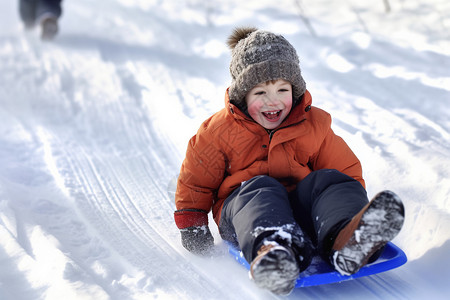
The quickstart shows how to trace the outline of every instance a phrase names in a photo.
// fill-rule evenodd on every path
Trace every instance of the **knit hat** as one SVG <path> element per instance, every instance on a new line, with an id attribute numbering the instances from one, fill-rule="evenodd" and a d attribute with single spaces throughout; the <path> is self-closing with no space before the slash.
<path id="1" fill-rule="evenodd" d="M 235 29 L 228 39 L 228 44 L 232 52 L 230 67 L 230 72 L 232 77 L 232 81 L 229 91 L 229 97 L 231 102 L 246 111 L 245 95 L 257 84 L 272 80 L 283 79 L 290 82 L 293 88 L 293 105 L 295 105 L 306 90 L 306 85 L 301 75 L 298 56 L 293 46 L 282 36 L 273 33 L 252 28 L 243 27 Z"/>

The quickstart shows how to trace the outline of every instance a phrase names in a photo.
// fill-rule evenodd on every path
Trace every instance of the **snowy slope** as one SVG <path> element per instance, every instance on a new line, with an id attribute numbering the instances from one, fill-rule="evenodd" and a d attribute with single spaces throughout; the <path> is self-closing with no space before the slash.
<path id="1" fill-rule="evenodd" d="M 188 140 L 204 119 L 223 106 L 223 94 L 230 81 L 228 72 L 229 52 L 224 42 L 234 26 L 250 24 L 284 34 L 298 48 L 303 74 L 315 104 L 333 115 L 333 129 L 346 140 L 362 161 L 370 196 L 383 189 L 395 190 L 405 201 L 407 217 L 403 231 L 394 241 L 409 256 L 409 262 L 401 268 L 379 275 L 343 283 L 295 290 L 287 299 L 443 299 L 450 291 L 450 146 L 450 4 L 447 0 L 374 1 L 367 3 L 355 0 L 239 1 L 78 0 L 65 2 L 60 34 L 53 43 L 41 43 L 37 31 L 25 32 L 18 17 L 16 1 L 1 1 L 0 10 L 0 299 L 272 299 L 276 297 L 251 285 L 246 272 L 228 256 L 212 223 L 218 251 L 213 258 L 198 258 L 183 250 L 172 217 L 174 206 L 167 193 L 172 179 L 177 175 Z M 384 2 L 391 5 L 388 13 Z"/>

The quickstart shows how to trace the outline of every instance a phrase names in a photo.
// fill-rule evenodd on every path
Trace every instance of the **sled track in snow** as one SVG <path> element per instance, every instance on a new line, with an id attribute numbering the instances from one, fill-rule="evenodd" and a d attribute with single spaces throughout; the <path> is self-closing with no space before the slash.
<path id="1" fill-rule="evenodd" d="M 105 107 L 80 107 L 86 114 L 76 121 L 71 120 L 69 126 L 49 129 L 46 134 L 57 170 L 57 181 L 63 182 L 63 188 L 81 217 L 87 221 L 82 224 L 90 224 L 86 234 L 97 237 L 102 241 L 98 247 L 102 248 L 103 242 L 107 245 L 90 259 L 108 260 L 117 257 L 111 250 L 124 258 L 125 265 L 130 264 L 145 274 L 140 281 L 143 289 L 156 289 L 159 282 L 166 286 L 168 282 L 179 282 L 163 292 L 176 294 L 183 297 L 188 289 L 193 293 L 201 293 L 211 299 L 221 297 L 222 283 L 199 265 L 188 261 L 179 241 L 179 233 L 173 221 L 174 204 L 167 194 L 167 184 L 178 171 L 179 165 L 173 161 L 175 147 L 166 136 L 156 134 L 157 130 L 144 114 L 137 100 L 134 105 L 114 103 Z M 230 294 L 230 299 L 248 293 L 248 298 L 259 297 L 245 288 L 239 291 L 235 288 Z M 98 280 L 105 291 L 109 289 L 108 282 Z M 105 115 L 105 119 L 94 123 L 93 118 Z M 83 258 L 74 257 L 73 260 L 83 264 Z M 113 121 L 114 125 L 104 123 Z M 174 274 L 173 269 L 180 269 Z"/>
<path id="2" fill-rule="evenodd" d="M 135 158 L 124 159 L 110 155 L 105 157 L 95 152 L 100 149 L 84 148 L 79 144 L 63 145 L 54 138 L 53 145 L 59 154 L 56 160 L 59 166 L 59 172 L 65 180 L 65 186 L 77 209 L 88 222 L 97 235 L 115 251 L 138 269 L 152 275 L 151 282 L 160 281 L 166 282 L 177 280 L 178 274 L 174 274 L 168 266 L 180 263 L 181 258 L 175 258 L 179 255 L 170 243 L 174 241 L 173 230 L 167 229 L 174 226 L 171 222 L 172 218 L 173 206 L 168 199 L 165 186 L 154 180 L 160 177 L 153 175 L 161 172 L 161 164 L 152 164 L 142 156 Z M 189 282 L 194 289 L 204 289 L 203 285 L 197 281 Z M 186 264 L 187 273 L 192 268 Z M 183 287 L 178 293 L 184 294 Z M 178 287 L 174 285 L 174 293 Z M 155 202 L 154 198 L 162 200 Z M 146 185 L 141 187 L 140 182 Z"/>

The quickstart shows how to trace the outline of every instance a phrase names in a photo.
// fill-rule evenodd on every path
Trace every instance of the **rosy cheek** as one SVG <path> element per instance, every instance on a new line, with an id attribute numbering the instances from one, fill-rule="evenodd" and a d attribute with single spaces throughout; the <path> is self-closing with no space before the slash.
<path id="1" fill-rule="evenodd" d="M 259 115 L 261 106 L 254 102 L 252 103 L 248 106 L 248 112 L 250 115 L 250 116 L 254 117 L 258 115 Z"/>
<path id="2" fill-rule="evenodd" d="M 292 99 L 293 98 L 289 97 L 287 98 L 283 101 L 285 105 L 285 108 L 287 112 L 291 112 L 290 111 L 292 107 Z"/>
<path id="3" fill-rule="evenodd" d="M 291 110 L 292 106 L 292 102 L 288 105 L 286 105 L 286 109 L 289 113 Z"/>

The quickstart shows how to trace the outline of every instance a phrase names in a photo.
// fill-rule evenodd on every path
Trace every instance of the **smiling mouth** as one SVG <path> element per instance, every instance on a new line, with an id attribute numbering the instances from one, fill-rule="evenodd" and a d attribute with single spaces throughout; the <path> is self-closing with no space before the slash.
<path id="1" fill-rule="evenodd" d="M 278 119 L 281 113 L 281 110 L 277 110 L 279 111 L 274 111 L 262 112 L 263 116 L 269 120 L 269 121 L 273 121 Z"/>

